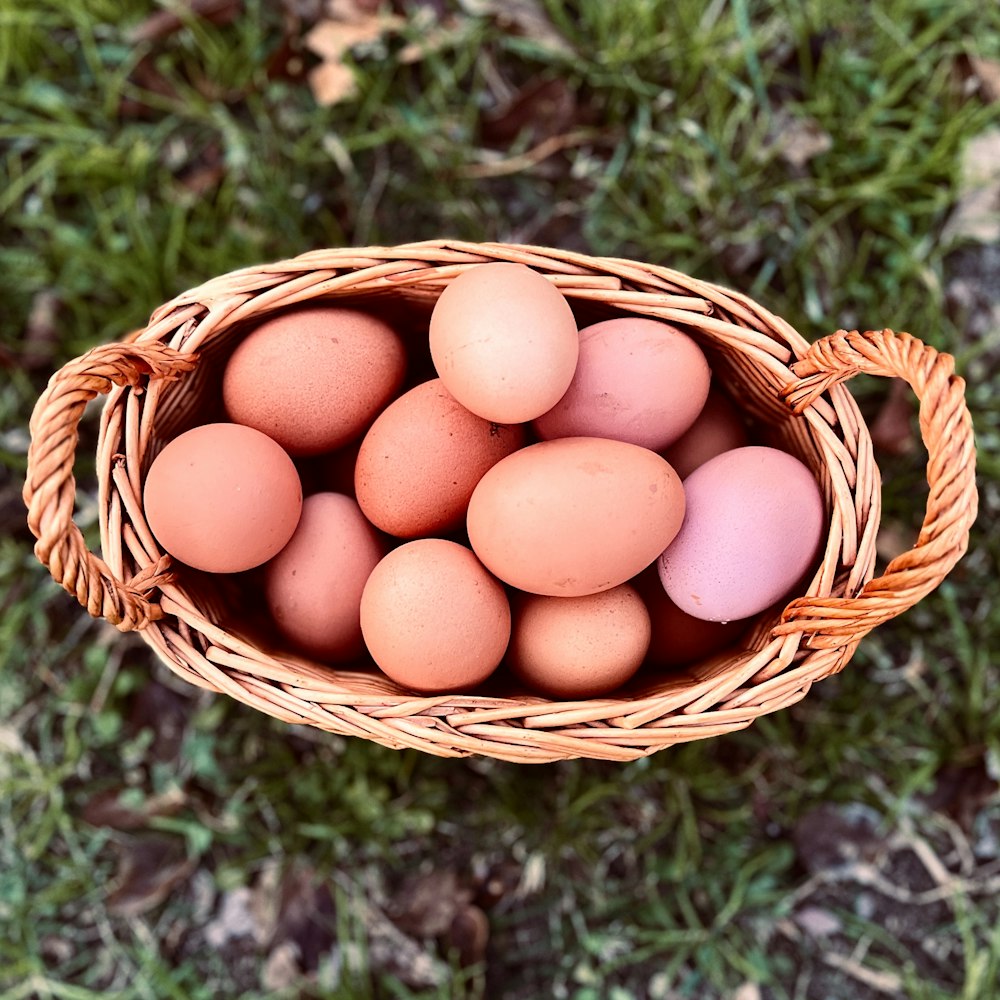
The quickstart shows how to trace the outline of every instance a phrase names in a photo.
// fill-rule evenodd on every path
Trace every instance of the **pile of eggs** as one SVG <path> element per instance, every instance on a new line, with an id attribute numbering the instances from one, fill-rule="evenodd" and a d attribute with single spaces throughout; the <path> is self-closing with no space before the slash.
<path id="1" fill-rule="evenodd" d="M 254 571 L 274 624 L 290 645 L 313 659 L 336 664 L 370 660 L 400 686 L 419 692 L 471 691 L 500 668 L 545 696 L 573 699 L 606 695 L 637 674 L 703 658 L 734 642 L 750 619 L 788 595 L 818 555 L 825 527 L 821 491 L 807 467 L 783 450 L 752 444 L 740 412 L 711 382 L 709 363 L 694 339 L 671 324 L 631 315 L 580 328 L 559 287 L 523 264 L 496 262 L 467 269 L 443 290 L 430 317 L 428 344 L 436 377 L 404 389 L 408 359 L 403 340 L 382 317 L 356 309 L 318 303 L 272 316 L 253 328 L 231 353 L 223 373 L 222 398 L 229 421 L 197 426 L 172 439 L 154 459 L 143 486 L 146 521 L 160 545 L 176 560 L 212 574 Z M 319 462 L 337 486 L 303 495 L 302 468 Z"/>

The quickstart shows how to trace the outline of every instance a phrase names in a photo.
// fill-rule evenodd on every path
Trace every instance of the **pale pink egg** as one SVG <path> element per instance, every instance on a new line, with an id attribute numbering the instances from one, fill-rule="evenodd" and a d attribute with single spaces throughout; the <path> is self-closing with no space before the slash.
<path id="1" fill-rule="evenodd" d="M 824 533 L 825 521 L 822 494 L 814 476 L 803 463 L 788 453 L 769 447 L 751 446 L 724 452 L 696 469 L 684 482 L 687 510 L 680 530 L 659 559 L 659 575 L 669 597 L 686 613 L 710 621 L 732 621 L 756 615 L 786 595 L 816 559 Z"/>
<path id="2" fill-rule="evenodd" d="M 658 450 L 670 445 L 692 425 L 705 403 L 710 381 L 710 368 L 699 346 L 689 335 L 667 323 L 643 317 L 621 317 L 593 324 L 579 331 L 580 353 L 574 377 L 562 399 L 533 423 L 537 432 L 544 439 L 580 436 L 611 438 Z"/>

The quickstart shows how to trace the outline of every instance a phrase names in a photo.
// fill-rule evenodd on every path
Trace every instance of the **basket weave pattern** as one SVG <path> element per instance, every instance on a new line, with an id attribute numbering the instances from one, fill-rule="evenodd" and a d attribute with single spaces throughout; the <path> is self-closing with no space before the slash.
<path id="1" fill-rule="evenodd" d="M 801 700 L 814 682 L 844 668 L 864 634 L 931 592 L 964 553 L 977 508 L 973 429 L 952 359 L 905 333 L 840 331 L 811 346 L 788 324 L 743 295 L 662 267 L 537 247 L 434 241 L 390 248 L 330 249 L 218 277 L 162 306 L 129 342 L 102 345 L 56 372 L 33 413 L 25 501 L 38 557 L 91 614 L 140 635 L 178 676 L 193 684 L 228 695 L 281 720 L 445 756 L 479 754 L 512 761 L 548 761 L 577 757 L 628 760 L 676 743 L 727 733 Z M 418 331 L 443 288 L 464 270 L 495 259 L 531 265 L 562 290 L 582 324 L 626 313 L 676 322 L 699 341 L 722 385 L 774 443 L 807 462 L 823 489 L 830 529 L 816 570 L 787 605 L 762 614 L 737 648 L 681 671 L 654 676 L 644 672 L 615 696 L 562 703 L 527 694 L 502 680 L 482 694 L 415 696 L 373 670 L 333 668 L 308 661 L 258 637 L 240 617 L 240 598 L 225 585 L 179 568 L 176 573 L 150 532 L 142 508 L 143 477 L 157 451 L 182 428 L 219 417 L 218 378 L 229 352 L 254 322 L 275 309 L 317 301 L 401 311 Z M 904 378 L 920 400 L 920 427 L 929 457 L 927 514 L 916 544 L 873 579 L 881 486 L 868 430 L 843 382 L 858 373 Z M 77 426 L 88 401 L 105 393 L 97 458 L 102 557 L 89 553 L 74 520 Z"/>

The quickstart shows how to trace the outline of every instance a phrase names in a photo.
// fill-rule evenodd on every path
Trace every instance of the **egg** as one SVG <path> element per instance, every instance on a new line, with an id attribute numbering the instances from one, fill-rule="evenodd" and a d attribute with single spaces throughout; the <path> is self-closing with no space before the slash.
<path id="1" fill-rule="evenodd" d="M 407 538 L 444 533 L 462 525 L 473 489 L 489 468 L 524 444 L 524 427 L 495 424 L 472 413 L 454 399 L 439 379 L 433 379 L 413 388 L 390 404 L 377 418 L 362 441 L 355 468 L 355 494 L 366 517 L 385 532 Z"/>
<path id="2" fill-rule="evenodd" d="M 621 317 L 586 326 L 579 334 L 580 350 L 576 371 L 567 390 L 553 408 L 535 420 L 535 430 L 544 440 L 578 435 L 611 438 L 658 450 L 670 445 L 692 425 L 704 405 L 709 388 L 710 370 L 703 352 L 690 336 L 668 323 L 641 317 Z"/>
<path id="3" fill-rule="evenodd" d="M 677 533 L 684 515 L 685 499 L 680 479 L 666 461 L 654 452 L 629 443 L 599 438 L 577 437 L 540 442 L 516 451 L 493 466 L 475 488 L 468 508 L 467 527 L 470 542 L 479 559 L 496 577 L 521 590 L 549 596 L 572 597 L 596 593 L 622 584 L 656 559 Z"/>
<path id="4" fill-rule="evenodd" d="M 821 490 L 809 469 L 794 456 L 770 447 L 750 446 L 724 452 L 699 467 L 684 481 L 687 509 L 682 527 L 659 560 L 659 576 L 668 595 L 680 609 L 693 616 L 711 621 L 732 621 L 756 615 L 786 595 L 816 559 L 824 531 L 824 511 Z"/>
<path id="5" fill-rule="evenodd" d="M 557 287 L 537 272 L 520 263 L 494 262 L 475 266 L 463 272 L 448 285 L 434 306 L 429 325 L 429 346 L 435 370 L 450 393 L 470 411 L 487 420 L 503 424 L 525 423 L 548 411 L 567 390 L 575 372 L 579 351 L 578 327 L 569 304 Z"/>
<path id="6" fill-rule="evenodd" d="M 304 499 L 299 524 L 286 546 L 266 566 L 264 582 L 265 595 L 272 618 L 279 629 L 297 648 L 322 660 L 341 662 L 359 657 L 363 647 L 360 619 L 361 596 L 368 577 L 384 554 L 384 545 L 353 499 L 343 494 L 323 491 Z"/>
<path id="7" fill-rule="evenodd" d="M 390 326 L 376 316 L 354 309 L 315 304 L 283 313 L 262 322 L 237 346 L 224 369 L 222 387 L 223 400 L 229 419 L 267 433 L 293 456 L 313 455 L 339 448 L 360 435 L 400 388 L 405 372 L 405 351 L 401 340 Z"/>
<path id="8" fill-rule="evenodd" d="M 568 699 L 597 697 L 618 688 L 633 676 L 642 663 L 649 645 L 651 630 L 649 615 L 641 598 L 631 586 L 622 585 L 599 593 L 580 597 L 560 597 L 525 595 L 515 603 L 508 659 L 513 672 L 532 688 L 552 697 Z"/>
<path id="9" fill-rule="evenodd" d="M 277 443 L 256 429 L 229 423 L 213 423 L 190 429 L 169 442 L 151 463 L 143 489 L 143 506 L 148 526 L 161 546 L 174 558 L 195 568 L 214 573 L 236 573 L 259 566 L 277 554 L 293 536 L 303 507 L 301 483 L 292 459 Z"/>
<path id="10" fill-rule="evenodd" d="M 704 406 L 690 428 L 662 454 L 683 480 L 696 468 L 722 452 L 747 445 L 749 440 L 746 427 L 738 411 L 729 398 L 717 389 L 711 388 Z"/>
<path id="11" fill-rule="evenodd" d="M 446 539 L 428 538 L 406 542 L 388 553 L 371 572 L 362 594 L 360 617 L 365 644 L 378 667 L 400 686 L 427 693 L 469 690 L 490 676 L 503 658 L 510 638 L 511 620 L 509 602 L 503 587 L 493 579 L 468 548 Z"/>
<path id="12" fill-rule="evenodd" d="M 744 621 L 714 622 L 696 618 L 679 609 L 665 593 L 655 563 L 631 582 L 645 603 L 651 621 L 651 636 L 645 662 L 652 669 L 679 666 L 701 660 L 734 644 L 747 629 L 748 623 Z"/>

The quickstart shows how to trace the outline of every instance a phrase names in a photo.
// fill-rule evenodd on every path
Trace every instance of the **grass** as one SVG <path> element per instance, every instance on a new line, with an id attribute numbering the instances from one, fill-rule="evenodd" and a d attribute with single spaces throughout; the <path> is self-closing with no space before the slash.
<path id="1" fill-rule="evenodd" d="M 258 884 L 272 861 L 340 878 L 334 949 L 319 963 L 312 992 L 329 998 L 418 997 L 723 998 L 752 983 L 766 999 L 875 996 L 871 983 L 828 957 L 848 956 L 913 999 L 988 1000 L 1000 973 L 995 877 L 1000 804 L 952 777 L 1000 770 L 1000 542 L 988 528 L 1000 511 L 1000 395 L 994 342 L 971 341 L 945 302 L 950 257 L 940 229 L 958 197 L 963 142 L 1000 121 L 1000 107 L 957 89 L 953 70 L 963 52 L 1000 60 L 1000 13 L 977 0 L 888 0 L 862 8 L 848 1 L 539 3 L 567 48 L 545 34 L 517 35 L 489 12 L 456 14 L 438 46 L 410 64 L 398 58 L 406 43 L 428 44 L 434 5 L 413 5 L 406 26 L 354 57 L 358 94 L 345 104 L 318 108 L 304 81 L 267 75 L 268 61 L 281 42 L 281 12 L 255 0 L 228 26 L 196 20 L 159 42 L 131 44 L 128 33 L 152 8 L 136 0 L 0 0 L 1 344 L 11 358 L 0 391 L 3 538 L 0 542 L 0 976 L 0 998 L 278 996 L 260 985 L 261 951 L 210 950 L 201 935 L 224 892 Z M 318 246 L 400 242 L 440 235 L 560 244 L 663 263 L 747 291 L 813 338 L 841 326 L 906 328 L 960 359 L 981 450 L 982 515 L 966 559 L 935 595 L 868 638 L 849 667 L 796 706 L 728 737 L 680 747 L 627 766 L 581 761 L 531 768 L 480 760 L 454 762 L 296 731 L 227 701 L 176 687 L 143 647 L 90 622 L 36 565 L 15 499 L 25 461 L 27 415 L 48 373 L 71 357 L 140 325 L 159 302 L 218 273 Z M 449 965 L 444 947 L 438 987 L 407 987 L 377 959 L 377 931 L 356 899 L 394 900 L 408 876 L 455 871 L 481 894 L 485 873 L 512 871 L 512 884 L 488 909 L 492 936 L 485 971 Z M 846 866 L 838 883 L 816 882 L 808 848 L 794 840 L 806 816 L 822 804 L 868 808 L 883 840 L 911 828 L 962 881 L 941 905 L 896 903 L 902 930 L 893 938 L 859 870 Z M 117 859 L 153 836 L 163 838 L 207 885 L 208 914 L 188 879 L 136 918 L 114 911 Z M 506 152 L 483 139 L 499 78 L 510 88 L 557 80 L 569 112 L 530 108 Z M 921 518 L 922 456 L 881 457 L 886 518 L 914 532 Z M 182 805 L 125 833 L 85 820 L 99 793 L 123 789 L 135 810 L 177 793 Z M 883 849 L 870 863 L 906 893 L 927 891 L 929 874 L 904 850 Z M 40 364 L 20 363 L 42 335 L 25 333 L 33 302 L 51 289 L 60 306 Z M 504 164 L 559 130 L 588 134 L 555 157 L 508 173 Z M 87 452 L 97 432 L 93 413 L 82 428 L 80 526 L 95 537 Z M 796 933 L 795 915 L 810 902 L 835 915 L 841 929 L 823 939 Z M 797 121 L 828 147 L 797 168 L 781 152 Z M 866 380 L 857 393 L 869 415 L 881 404 L 886 386 Z M 920 942 L 933 931 L 941 945 L 938 960 Z M 952 817 L 973 801 L 967 827 Z"/>

